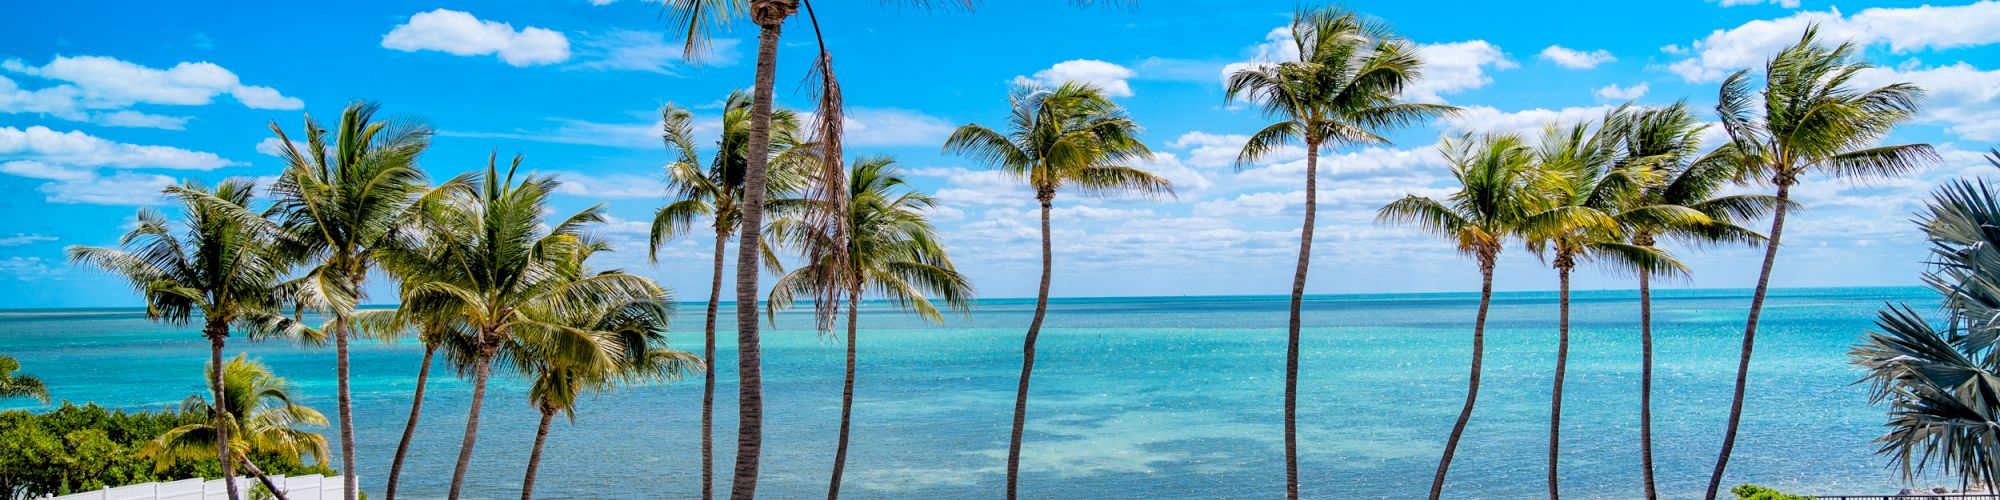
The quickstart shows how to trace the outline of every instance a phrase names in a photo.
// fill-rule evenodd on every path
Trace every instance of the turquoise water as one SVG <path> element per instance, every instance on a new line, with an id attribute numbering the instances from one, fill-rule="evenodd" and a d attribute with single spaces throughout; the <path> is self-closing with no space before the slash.
<path id="1" fill-rule="evenodd" d="M 1281 403 L 1285 312 L 1284 297 L 1056 299 L 1039 347 L 1023 466 L 1024 496 L 1265 498 L 1282 495 Z M 1307 300 L 1299 415 L 1303 491 L 1314 498 L 1405 498 L 1423 493 L 1463 396 L 1475 294 L 1324 296 Z M 844 493 L 855 498 L 998 497 L 1023 332 L 1033 302 L 998 299 L 938 328 L 874 305 L 864 305 L 855 426 Z M 1893 491 L 1901 487 L 1869 441 L 1880 434 L 1885 410 L 1869 406 L 1844 355 L 1885 301 L 1928 307 L 1932 296 L 1916 288 L 1774 290 L 1760 336 L 1743 430 L 1728 479 L 1820 494 Z M 155 326 L 129 310 L 0 311 L 0 352 L 16 357 L 60 399 L 134 409 L 160 408 L 201 390 L 206 347 L 193 330 Z M 557 420 L 536 488 L 547 497 L 690 497 L 698 494 L 700 383 L 630 388 L 585 400 L 573 424 Z M 1543 492 L 1549 386 L 1554 362 L 1554 293 L 1500 293 L 1490 321 L 1485 386 L 1446 488 L 1453 498 L 1528 498 Z M 1662 492 L 1671 497 L 1696 496 L 1705 483 L 1723 427 L 1748 291 L 1657 292 L 1656 451 Z M 1634 292 L 1578 292 L 1564 415 L 1563 486 L 1575 498 L 1639 497 L 1637 428 L 1638 330 Z M 833 449 L 840 390 L 841 343 L 815 335 L 803 314 L 788 314 L 764 336 L 766 428 L 761 493 L 776 499 L 822 496 Z M 362 485 L 378 493 L 407 412 L 420 346 L 355 343 L 353 365 Z M 525 401 L 525 383 L 510 377 L 491 390 L 468 492 L 480 497 L 516 496 L 537 415 Z M 455 457 L 470 386 L 438 368 L 402 488 L 421 497 L 443 495 Z M 305 403 L 334 416 L 332 351 L 237 340 L 229 348 L 262 359 L 295 384 Z M 735 429 L 734 341 L 724 335 L 720 356 L 717 413 L 718 487 L 726 491 Z M 686 304 L 676 323 L 675 346 L 699 350 L 701 304 Z M 38 408 L 13 399 L 0 408 Z"/>

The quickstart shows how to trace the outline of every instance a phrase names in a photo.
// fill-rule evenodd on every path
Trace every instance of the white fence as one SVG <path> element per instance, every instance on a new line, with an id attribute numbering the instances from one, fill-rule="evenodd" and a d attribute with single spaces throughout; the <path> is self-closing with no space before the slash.
<path id="1" fill-rule="evenodd" d="M 54 500 L 228 500 L 226 485 L 221 479 L 205 481 L 197 478 L 170 482 L 137 484 L 82 493 L 53 497 Z M 333 500 L 343 498 L 343 482 L 341 476 L 321 476 L 315 475 L 292 477 L 273 475 L 271 480 L 283 490 L 289 500 Z M 237 485 L 247 499 L 262 483 L 253 477 L 237 477 Z"/>

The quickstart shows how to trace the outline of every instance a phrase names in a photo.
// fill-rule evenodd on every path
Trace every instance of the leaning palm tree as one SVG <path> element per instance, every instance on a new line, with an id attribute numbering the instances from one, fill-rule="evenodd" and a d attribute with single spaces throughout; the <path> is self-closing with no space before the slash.
<path id="1" fill-rule="evenodd" d="M 1933 268 L 1925 273 L 1924 281 L 1943 297 L 1944 328 L 1940 330 L 1908 306 L 1884 308 L 1877 323 L 1879 331 L 1870 333 L 1850 351 L 1851 362 L 1867 371 L 1863 381 L 1872 386 L 1871 403 L 1889 403 L 1888 433 L 1875 441 L 1882 444 L 1877 453 L 1887 456 L 1909 482 L 1933 469 L 1958 478 L 1962 487 L 1977 485 L 1991 492 L 2000 487 L 2000 458 L 1992 444 L 2000 440 L 2000 320 L 2000 247 L 1992 228 L 2000 224 L 2000 195 L 1984 180 L 1957 180 L 1936 190 L 1920 223 L 1932 244 Z M 1991 159 L 2000 167 L 2000 151 Z"/>
<path id="2" fill-rule="evenodd" d="M 509 356 L 523 371 L 534 374 L 528 399 L 541 415 L 523 482 L 522 500 L 531 499 L 542 453 L 553 417 L 560 411 L 574 421 L 574 411 L 580 393 L 610 390 L 614 386 L 659 381 L 673 381 L 705 369 L 701 359 L 693 354 L 663 347 L 668 321 L 673 313 L 670 298 L 664 295 L 652 299 L 624 304 L 603 304 L 571 311 L 579 316 L 562 320 L 570 326 L 595 332 L 600 342 L 620 353 L 617 363 L 605 366 L 578 365 L 566 362 L 562 357 L 543 356 L 549 346 L 539 345 L 546 337 L 523 336 L 508 342 Z"/>
<path id="3" fill-rule="evenodd" d="M 1377 212 L 1379 222 L 1413 225 L 1426 232 L 1454 241 L 1458 251 L 1475 259 L 1481 276 L 1481 294 L 1473 331 L 1472 355 L 1467 397 L 1449 437 L 1430 489 L 1431 500 L 1440 498 L 1447 472 L 1477 399 L 1482 371 L 1484 330 L 1491 300 L 1493 273 L 1500 254 L 1509 241 L 1520 236 L 1523 222 L 1543 204 L 1531 189 L 1533 152 L 1520 136 L 1508 134 L 1478 136 L 1466 135 L 1440 140 L 1440 148 L 1461 188 L 1442 200 L 1411 195 L 1385 205 Z"/>
<path id="4" fill-rule="evenodd" d="M 45 385 L 39 378 L 25 374 L 18 374 L 14 373 L 22 367 L 14 357 L 0 355 L 0 398 L 32 398 L 46 405 L 51 399 Z"/>
<path id="5" fill-rule="evenodd" d="M 1622 168 L 1641 168 L 1651 171 L 1648 183 L 1628 199 L 1624 208 L 1658 205 L 1684 206 L 1700 212 L 1710 220 L 1702 224 L 1679 224 L 1664 220 L 1626 220 L 1628 244 L 1652 248 L 1663 238 L 1691 245 L 1754 244 L 1761 242 L 1764 236 L 1737 223 L 1765 216 L 1776 201 L 1771 196 L 1756 194 L 1730 194 L 1725 191 L 1739 175 L 1740 163 L 1722 154 L 1699 155 L 1702 125 L 1683 101 L 1669 106 L 1638 110 L 1622 122 L 1623 130 L 1618 133 Z M 1655 273 L 1638 273 L 1642 355 L 1640 402 L 1640 449 L 1645 498 L 1658 498 L 1654 475 L 1651 432 L 1651 402 L 1654 340 L 1652 335 L 1651 280 Z"/>
<path id="6" fill-rule="evenodd" d="M 1007 462 L 1007 498 L 1016 498 L 1019 469 L 1019 457 L 1037 338 L 1046 313 L 1052 266 L 1050 219 L 1056 192 L 1068 188 L 1093 197 L 1132 192 L 1147 196 L 1174 195 L 1170 181 L 1124 163 L 1148 159 L 1152 152 L 1137 138 L 1141 127 L 1094 85 L 1069 81 L 1055 88 L 1017 87 L 1010 95 L 1011 113 L 1004 133 L 972 123 L 956 129 L 943 147 L 945 151 L 971 156 L 1031 186 L 1040 207 L 1042 269 L 1035 310 L 1026 333 Z"/>
<path id="7" fill-rule="evenodd" d="M 323 464 L 328 454 L 326 437 L 302 428 L 327 425 L 327 419 L 319 412 L 294 403 L 286 380 L 273 374 L 263 363 L 248 360 L 240 354 L 219 370 L 210 365 L 210 372 L 222 371 L 225 397 L 219 405 L 194 394 L 182 403 L 181 413 L 219 415 L 212 423 L 187 424 L 167 431 L 146 444 L 140 455 L 154 459 L 158 471 L 164 471 L 179 461 L 211 458 L 208 451 L 218 448 L 229 450 L 225 463 L 241 463 L 279 500 L 286 499 L 284 491 L 249 458 L 256 454 L 308 458 Z M 225 474 L 226 482 L 234 482 L 234 476 Z"/>
<path id="8" fill-rule="evenodd" d="M 925 212 L 936 205 L 932 197 L 910 190 L 891 157 L 865 157 L 857 160 L 848 181 L 846 214 L 841 231 L 828 231 L 799 219 L 784 219 L 773 223 L 773 233 L 793 247 L 845 245 L 844 258 L 810 262 L 782 276 L 774 284 L 768 298 L 771 319 L 802 296 L 823 298 L 825 289 L 832 288 L 847 301 L 846 364 L 838 438 L 827 498 L 838 498 L 847 454 L 856 372 L 858 305 L 864 294 L 875 294 L 928 320 L 941 323 L 943 317 L 931 297 L 936 296 L 955 312 L 969 312 L 972 287 L 965 276 L 956 271 Z"/>
<path id="9" fill-rule="evenodd" d="M 460 373 L 469 372 L 469 360 L 476 356 L 471 340 L 473 336 L 457 318 L 440 315 L 425 315 L 413 308 L 400 307 L 395 309 L 373 309 L 354 312 L 352 322 L 355 331 L 392 343 L 413 334 L 425 348 L 415 383 L 410 413 L 392 460 L 390 471 L 385 483 L 385 498 L 393 499 L 398 492 L 399 478 L 418 425 L 425 397 L 429 373 L 435 357 L 441 349 L 446 351 L 448 362 Z M 376 252 L 375 259 L 387 275 L 401 281 L 400 293 L 405 296 L 419 288 L 423 278 L 435 275 L 428 270 L 452 264 L 440 250 L 447 248 L 442 238 L 449 228 L 439 227 L 442 217 L 412 217 Z M 446 209 L 441 199 L 427 198 L 418 202 L 417 214 Z"/>
<path id="10" fill-rule="evenodd" d="M 1682 274 L 1686 267 L 1656 247 L 1627 244 L 1624 233 L 1630 224 L 1677 226 L 1708 224 L 1710 219 L 1698 211 L 1677 205 L 1629 203 L 1650 180 L 1654 172 L 1641 165 L 1619 162 L 1619 135 L 1631 117 L 1629 109 L 1622 107 L 1607 114 L 1594 134 L 1586 123 L 1547 127 L 1535 155 L 1534 187 L 1542 191 L 1538 211 L 1522 221 L 1522 230 L 1529 250 L 1545 258 L 1558 275 L 1559 289 L 1558 345 L 1552 391 L 1546 482 L 1550 498 L 1559 498 L 1559 455 L 1563 392 L 1569 343 L 1570 275 L 1579 262 L 1594 261 L 1616 271 L 1642 275 L 1662 273 Z"/>
<path id="11" fill-rule="evenodd" d="M 588 240 L 584 232 L 604 219 L 602 206 L 593 206 L 550 225 L 541 219 L 549 209 L 548 199 L 559 184 L 553 179 L 531 175 L 516 180 L 521 159 L 517 156 L 503 175 L 492 157 L 476 188 L 452 183 L 444 208 L 421 211 L 422 216 L 439 218 L 426 226 L 449 229 L 438 237 L 435 250 L 448 265 L 425 269 L 422 274 L 404 278 L 414 284 L 404 295 L 404 306 L 420 316 L 449 319 L 471 332 L 473 391 L 463 439 L 448 496 L 458 498 L 473 453 L 485 391 L 492 364 L 508 342 L 531 338 L 544 349 L 537 354 L 578 366 L 602 369 L 618 360 L 617 352 L 605 349 L 597 332 L 568 325 L 561 320 L 605 303 L 628 303 L 655 299 L 663 292 L 650 280 L 618 271 L 585 275 L 581 259 L 600 244 Z"/>
<path id="12" fill-rule="evenodd" d="M 1296 409 L 1302 299 L 1308 270 L 1317 208 L 1317 165 L 1321 149 L 1352 145 L 1389 143 L 1377 133 L 1456 111 L 1445 105 L 1401 102 L 1403 90 L 1420 78 L 1423 64 L 1413 43 L 1391 31 L 1385 24 L 1353 12 L 1332 8 L 1299 9 L 1290 27 L 1299 59 L 1255 65 L 1230 75 L 1226 96 L 1229 101 L 1243 99 L 1261 104 L 1266 115 L 1281 120 L 1262 129 L 1245 144 L 1235 164 L 1240 169 L 1292 142 L 1305 145 L 1304 218 L 1289 310 L 1285 390 L 1283 406 L 1287 497 L 1299 498 L 1296 439 Z"/>
<path id="13" fill-rule="evenodd" d="M 244 210 L 253 198 L 254 182 L 231 178 L 211 189 L 191 181 L 166 190 L 182 202 L 185 231 L 177 236 L 166 217 L 156 210 L 140 209 L 136 216 L 136 226 L 119 240 L 122 249 L 73 245 L 65 250 L 72 262 L 102 269 L 124 279 L 145 298 L 147 318 L 175 325 L 185 325 L 193 321 L 198 312 L 202 325 L 201 333 L 210 343 L 209 382 L 213 400 L 228 400 L 221 356 L 232 325 L 290 325 L 276 309 L 286 266 L 274 249 L 270 235 L 236 217 L 229 209 Z M 209 450 L 220 462 L 224 477 L 233 477 L 233 462 L 222 445 L 231 440 L 225 421 L 233 417 L 226 411 L 215 413 L 211 426 L 225 434 L 209 442 L 217 446 Z M 226 485 L 231 498 L 241 498 L 233 481 Z M 294 332 L 312 331 L 299 326 Z"/>
<path id="14" fill-rule="evenodd" d="M 359 301 L 363 299 L 364 281 L 373 267 L 374 255 L 409 217 L 413 202 L 423 196 L 429 187 L 416 159 L 428 147 L 432 129 L 412 122 L 375 121 L 378 105 L 358 101 L 346 107 L 329 144 L 327 131 L 308 115 L 304 119 L 304 143 L 294 143 L 275 121 L 269 125 L 281 145 L 280 156 L 286 166 L 271 189 L 275 204 L 272 210 L 283 235 L 281 248 L 309 267 L 295 282 L 295 299 L 300 307 L 313 309 L 331 318 L 326 328 L 335 345 L 338 412 L 344 499 L 355 500 L 359 492 L 355 457 L 347 344 L 352 331 L 351 318 Z"/>
<path id="15" fill-rule="evenodd" d="M 1872 66 L 1855 58 L 1856 47 L 1851 41 L 1830 48 L 1819 45 L 1817 25 L 1812 27 L 1793 45 L 1782 50 L 1765 64 L 1765 88 L 1760 92 L 1752 90 L 1752 72 L 1743 69 L 1724 80 L 1717 105 L 1721 126 L 1730 135 L 1732 154 L 1742 159 L 1749 177 L 1774 186 L 1776 203 L 1758 281 L 1754 290 L 1743 337 L 1732 402 L 1721 449 L 1708 485 L 1707 498 L 1713 500 L 1718 494 L 1738 430 L 1757 327 L 1781 239 L 1791 187 L 1811 173 L 1850 178 L 1898 176 L 1935 161 L 1938 156 L 1929 144 L 1878 145 L 1895 127 L 1915 117 L 1924 91 L 1911 83 L 1896 83 L 1872 89 L 1856 89 L 1850 85 L 1858 74 Z"/>
<path id="16" fill-rule="evenodd" d="M 746 173 L 749 162 L 752 105 L 749 93 L 733 91 L 724 102 L 720 134 L 716 142 L 716 153 L 704 168 L 696 149 L 690 112 L 670 104 L 662 109 L 663 141 L 676 159 L 665 168 L 669 186 L 679 198 L 656 211 L 649 240 L 649 258 L 657 261 L 658 250 L 668 239 L 687 233 L 695 219 L 709 217 L 714 238 L 713 268 L 709 299 L 705 314 L 703 360 L 708 367 L 714 363 L 716 323 L 718 316 L 726 243 L 740 225 Z M 777 167 L 769 170 L 766 180 L 765 210 L 783 210 L 786 205 L 795 205 L 795 197 L 803 182 L 804 162 L 787 160 L 808 159 L 810 148 L 804 147 L 800 123 L 794 111 L 780 109 L 772 111 L 767 154 L 778 157 Z M 702 498 L 713 497 L 713 445 L 712 432 L 715 373 L 705 370 L 701 432 Z M 767 267 L 779 262 L 765 251 Z"/>

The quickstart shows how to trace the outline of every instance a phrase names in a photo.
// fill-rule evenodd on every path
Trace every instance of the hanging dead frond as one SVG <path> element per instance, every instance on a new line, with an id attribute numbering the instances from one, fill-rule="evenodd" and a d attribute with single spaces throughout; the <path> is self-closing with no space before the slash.
<path id="1" fill-rule="evenodd" d="M 823 238 L 809 238 L 803 250 L 805 262 L 824 263 L 826 269 L 838 271 L 820 273 L 812 289 L 817 329 L 822 333 L 833 331 L 840 304 L 848 293 L 856 288 L 858 278 L 848 271 L 848 248 L 847 186 L 842 147 L 844 114 L 842 97 L 830 55 L 809 1 L 803 1 L 805 9 L 821 49 L 805 82 L 813 91 L 817 105 L 814 115 L 816 123 L 812 140 L 819 150 L 818 161 L 808 176 L 812 187 L 810 208 L 802 217 L 809 231 L 828 236 Z"/>

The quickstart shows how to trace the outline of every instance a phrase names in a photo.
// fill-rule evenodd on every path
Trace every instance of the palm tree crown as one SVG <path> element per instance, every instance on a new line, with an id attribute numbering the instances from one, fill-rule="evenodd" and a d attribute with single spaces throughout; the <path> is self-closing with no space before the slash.
<path id="1" fill-rule="evenodd" d="M 239 354 L 222 369 L 225 399 L 221 405 L 231 452 L 237 462 L 246 461 L 251 455 L 266 454 L 308 458 L 323 463 L 328 455 L 328 444 L 325 436 L 303 429 L 327 425 L 327 417 L 317 411 L 294 403 L 286 379 L 275 376 L 267 366 Z M 216 447 L 217 436 L 214 423 L 202 422 L 180 426 L 155 438 L 142 452 L 154 458 L 159 469 L 163 470 L 180 460 L 197 460 L 213 458 L 210 454 Z M 214 414 L 218 405 L 197 395 L 191 395 L 182 403 L 182 413 L 207 415 Z"/>
<path id="2" fill-rule="evenodd" d="M 1174 194 L 1170 182 L 1151 173 L 1123 164 L 1151 158 L 1151 151 L 1137 138 L 1141 128 L 1097 87 L 1086 83 L 1068 82 L 1053 89 L 1025 86 L 1016 88 L 1010 96 L 1011 109 L 1005 134 L 977 124 L 961 126 L 948 138 L 943 150 L 973 157 L 1028 183 L 1035 190 L 1038 201 L 1049 202 L 1058 190 L 1070 188 L 1094 197 L 1134 191 L 1145 195 Z"/>
<path id="3" fill-rule="evenodd" d="M 0 398 L 32 398 L 46 404 L 51 400 L 45 385 L 40 379 L 29 375 L 14 373 L 22 367 L 14 357 L 0 355 Z"/>
<path id="4" fill-rule="evenodd" d="M 925 212 L 936 205 L 933 197 L 909 190 L 894 159 L 886 157 L 857 158 L 849 180 L 844 268 L 828 262 L 810 262 L 781 276 L 769 294 L 771 316 L 791 305 L 800 296 L 818 296 L 814 289 L 831 285 L 844 293 L 855 291 L 876 294 L 931 321 L 942 321 L 942 315 L 931 297 L 941 298 L 949 309 L 968 312 L 972 288 L 966 277 L 956 271 Z M 835 236 L 794 218 L 773 222 L 773 230 L 788 246 L 804 246 L 808 239 L 830 240 Z"/>

